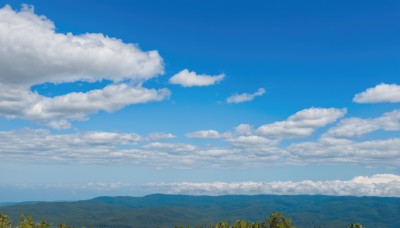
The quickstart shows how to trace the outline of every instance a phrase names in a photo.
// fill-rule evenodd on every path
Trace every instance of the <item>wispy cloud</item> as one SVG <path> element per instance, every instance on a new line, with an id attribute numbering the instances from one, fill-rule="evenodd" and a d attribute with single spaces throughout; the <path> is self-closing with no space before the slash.
<path id="1" fill-rule="evenodd" d="M 169 81 L 171 84 L 175 84 L 180 85 L 184 87 L 203 86 L 208 86 L 213 85 L 222 81 L 225 76 L 224 74 L 215 75 L 197 74 L 195 73 L 197 72 L 191 72 L 187 69 L 185 69 L 170 78 Z"/>
<path id="2" fill-rule="evenodd" d="M 263 88 L 259 88 L 257 91 L 251 94 L 247 93 L 237 94 L 235 94 L 227 98 L 226 101 L 228 103 L 239 103 L 251 101 L 256 97 L 258 96 L 262 96 L 265 92 L 265 89 Z"/>

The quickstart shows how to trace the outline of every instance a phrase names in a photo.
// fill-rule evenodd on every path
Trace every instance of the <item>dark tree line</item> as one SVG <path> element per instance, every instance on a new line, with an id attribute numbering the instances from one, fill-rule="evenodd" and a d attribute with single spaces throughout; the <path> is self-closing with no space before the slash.
<path id="1" fill-rule="evenodd" d="M 282 213 L 278 212 L 274 212 L 263 222 L 251 222 L 240 220 L 233 224 L 231 224 L 228 222 L 220 222 L 216 224 L 205 227 L 201 226 L 197 226 L 194 228 L 295 228 L 290 218 L 286 218 Z M 8 216 L 0 214 L 0 228 L 46 228 L 51 226 L 51 224 L 46 223 L 44 219 L 39 222 L 35 222 L 32 216 L 25 217 L 24 215 L 21 215 L 19 222 L 15 223 L 12 221 L 10 221 Z M 367 228 L 360 224 L 356 223 L 348 225 L 348 228 Z M 57 228 L 73 228 L 73 226 L 69 226 L 64 224 L 58 224 Z M 175 226 L 175 228 L 192 228 L 189 226 Z"/>

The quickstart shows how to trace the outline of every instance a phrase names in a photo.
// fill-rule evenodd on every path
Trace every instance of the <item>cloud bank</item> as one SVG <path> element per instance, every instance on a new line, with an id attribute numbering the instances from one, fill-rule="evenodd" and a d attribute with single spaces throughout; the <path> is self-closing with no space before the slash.
<path id="1" fill-rule="evenodd" d="M 361 137 L 370 132 L 381 129 L 388 131 L 400 131 L 400 119 L 398 110 L 385 113 L 380 117 L 368 119 L 354 118 L 343 119 L 337 125 L 330 128 L 315 141 L 306 138 L 293 140 L 294 136 L 299 138 L 309 136 L 316 128 L 326 126 L 345 115 L 346 109 L 324 108 L 311 108 L 299 111 L 284 121 L 279 121 L 263 125 L 254 131 L 250 124 L 241 124 L 234 128 L 221 133 L 215 130 L 203 130 L 187 133 L 186 137 L 195 140 L 200 139 L 209 141 L 204 143 L 188 142 L 175 139 L 175 135 L 171 133 L 151 133 L 146 136 L 141 136 L 134 133 L 86 132 L 63 134 L 57 134 L 47 130 L 24 129 L 9 131 L 0 131 L 0 155 L 4 161 L 22 162 L 59 163 L 67 163 L 74 162 L 96 164 L 106 164 L 119 163 L 148 165 L 158 167 L 190 168 L 201 167 L 205 165 L 212 167 L 264 167 L 280 165 L 313 164 L 352 164 L 370 167 L 396 168 L 400 162 L 400 138 L 368 139 L 360 140 Z M 66 122 L 54 122 L 55 127 L 63 127 Z M 74 111 L 70 115 L 78 115 L 80 112 Z M 114 108 L 114 104 L 110 104 L 110 109 Z M 95 101 L 89 102 L 96 106 Z M 167 142 L 173 138 L 173 143 Z M 263 126 L 265 131 L 260 132 Z M 352 139 L 357 136 L 357 140 Z"/>
<path id="2" fill-rule="evenodd" d="M 336 180 L 320 181 L 316 181 L 306 180 L 297 182 L 289 181 L 265 182 L 222 182 L 200 183 L 187 182 L 175 183 L 154 183 L 146 185 L 147 188 L 153 189 L 164 193 L 175 194 L 213 195 L 238 194 L 268 194 L 291 195 L 299 195 L 303 194 L 310 195 L 314 195 L 318 194 L 344 196 L 348 195 L 355 196 L 381 196 L 400 197 L 400 176 L 392 174 L 377 174 L 369 177 L 363 176 L 359 176 L 347 181 Z"/>
<path id="3" fill-rule="evenodd" d="M 253 181 L 241 182 L 185 182 L 163 183 L 151 183 L 140 185 L 118 182 L 108 182 L 98 183 L 94 182 L 77 184 L 72 183 L 68 184 L 64 183 L 40 184 L 21 184 L 12 187 L 18 189 L 26 189 L 40 191 L 58 190 L 67 193 L 71 191 L 76 191 L 93 192 L 97 194 L 108 194 L 112 195 L 119 194 L 131 194 L 140 190 L 147 192 L 174 194 L 207 195 L 216 195 L 239 194 L 249 195 L 260 194 L 289 195 L 317 195 L 348 196 L 369 196 L 392 197 L 400 197 L 400 176 L 393 174 L 378 174 L 370 176 L 357 176 L 349 180 L 336 180 L 314 181 L 310 180 L 296 181 L 251 182 Z"/>

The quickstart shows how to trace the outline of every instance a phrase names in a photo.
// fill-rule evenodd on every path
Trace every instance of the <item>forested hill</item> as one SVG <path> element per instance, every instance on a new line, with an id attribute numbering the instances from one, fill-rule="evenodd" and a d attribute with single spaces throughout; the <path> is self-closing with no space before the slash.
<path id="1" fill-rule="evenodd" d="M 292 219 L 296 227 L 319 227 L 346 227 L 351 223 L 360 223 L 369 228 L 378 227 L 400 227 L 400 198 L 368 197 L 305 196 L 291 196 L 263 195 L 247 196 L 241 195 L 209 196 L 166 195 L 156 194 L 143 197 L 100 197 L 89 200 L 70 202 L 47 202 L 28 204 L 22 204 L 0 207 L 0 213 L 9 215 L 13 221 L 17 221 L 20 214 L 31 215 L 36 219 L 45 218 L 47 222 L 55 224 L 62 222 L 70 225 L 102 227 L 174 227 L 174 225 L 202 225 L 213 224 L 219 221 L 228 221 L 235 222 L 240 219 L 250 221 L 264 221 L 267 216 L 275 211 L 280 211 Z"/>

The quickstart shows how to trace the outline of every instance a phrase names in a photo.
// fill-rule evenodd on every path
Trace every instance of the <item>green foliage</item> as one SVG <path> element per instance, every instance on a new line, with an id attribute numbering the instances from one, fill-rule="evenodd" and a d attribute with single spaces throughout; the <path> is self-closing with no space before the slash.
<path id="1" fill-rule="evenodd" d="M 294 226 L 292 223 L 291 219 L 285 217 L 282 213 L 278 212 L 274 212 L 267 218 L 266 222 L 269 226 L 269 228 L 294 228 Z"/>
<path id="2" fill-rule="evenodd" d="M 266 220 L 264 223 L 250 222 L 242 220 L 238 220 L 233 226 L 228 222 L 224 222 L 222 221 L 216 224 L 208 226 L 211 228 L 296 228 L 292 223 L 291 219 L 285 217 L 282 213 L 278 212 L 273 212 Z M 20 220 L 16 228 L 46 228 L 51 226 L 50 224 L 46 223 L 43 218 L 40 223 L 35 222 L 32 216 L 25 217 L 24 215 L 20 215 Z M 10 218 L 6 215 L 0 214 L 0 228 L 13 228 L 13 222 L 8 219 Z M 355 224 L 350 224 L 348 228 L 366 228 L 358 223 L 353 223 Z M 58 225 L 58 228 L 72 228 L 74 227 L 66 225 L 62 223 Z M 191 228 L 191 226 L 175 226 L 175 228 Z M 203 228 L 203 226 L 196 226 L 196 228 Z"/>
<path id="3" fill-rule="evenodd" d="M 367 227 L 360 225 L 362 224 L 356 223 L 352 223 L 354 224 L 350 224 L 349 227 L 350 228 L 365 228 Z"/>
<path id="4" fill-rule="evenodd" d="M 58 225 L 58 228 L 73 228 L 73 226 L 69 226 L 62 223 Z"/>
<path id="5" fill-rule="evenodd" d="M 261 224 L 257 223 L 253 223 L 242 220 L 240 220 L 232 227 L 235 228 L 260 228 L 262 227 Z"/>
<path id="6" fill-rule="evenodd" d="M 50 226 L 50 224 L 46 223 L 43 218 L 40 223 L 36 223 L 33 218 L 32 216 L 25 217 L 23 214 L 20 217 L 20 222 L 19 220 L 18 228 L 46 228 Z"/>
<path id="7" fill-rule="evenodd" d="M 9 221 L 9 217 L 6 215 L 4 215 L 0 214 L 0 228 L 11 228 L 13 224 L 13 222 Z"/>
<path id="8" fill-rule="evenodd" d="M 268 217 L 264 223 L 251 222 L 243 220 L 238 220 L 232 227 L 229 223 L 222 222 L 222 221 L 209 227 L 212 228 L 294 228 L 294 226 L 291 221 L 291 219 L 285 217 L 282 213 L 276 212 L 274 212 Z"/>

